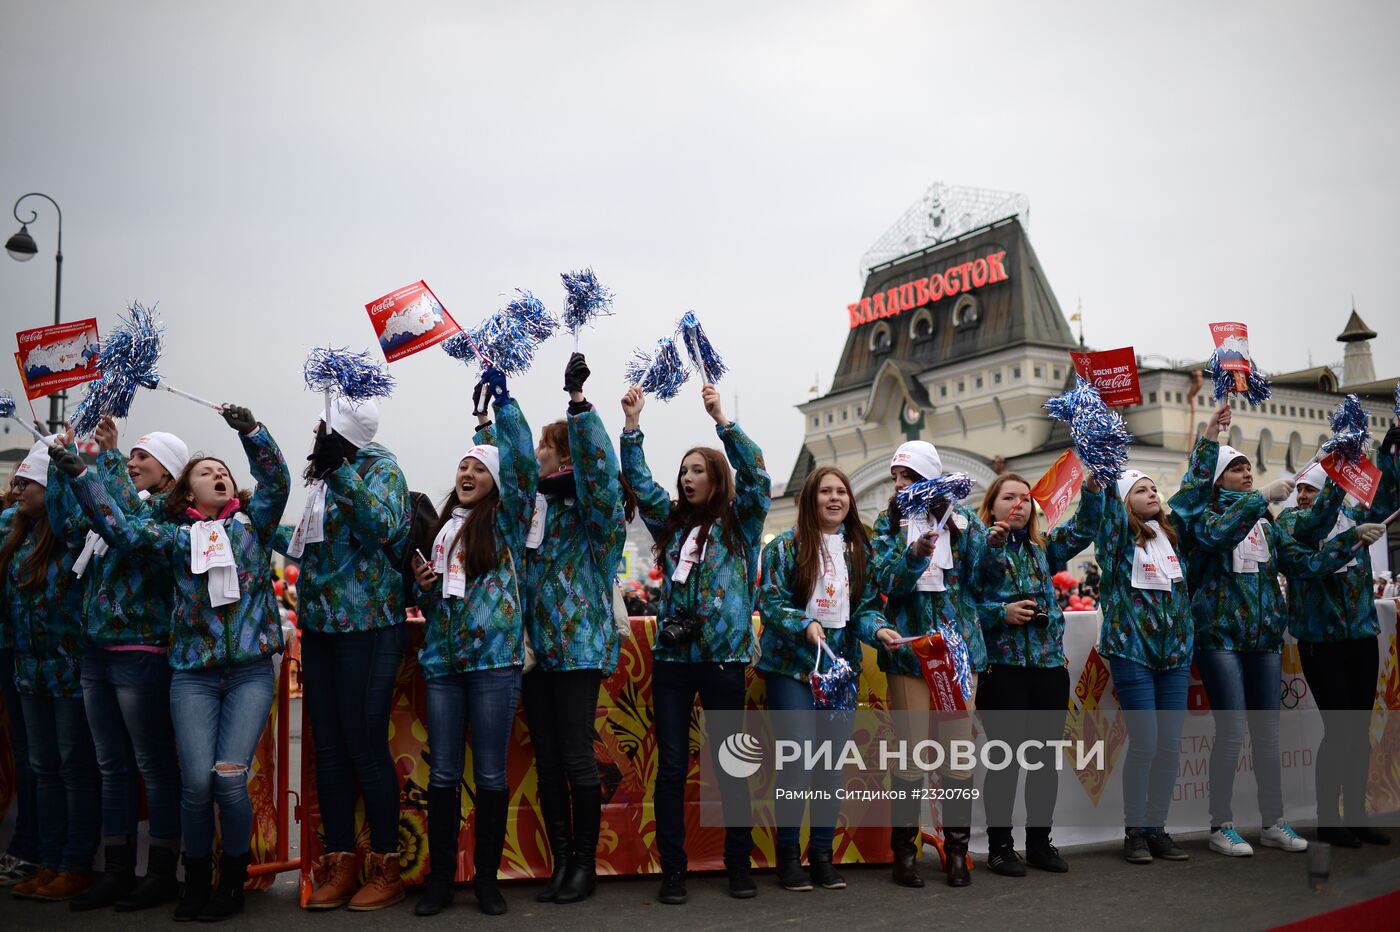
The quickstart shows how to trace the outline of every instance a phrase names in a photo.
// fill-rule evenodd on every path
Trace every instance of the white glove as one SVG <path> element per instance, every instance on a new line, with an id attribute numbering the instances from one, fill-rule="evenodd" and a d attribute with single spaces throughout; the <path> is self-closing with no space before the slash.
<path id="1" fill-rule="evenodd" d="M 1280 503 L 1286 500 L 1293 492 L 1296 484 L 1295 480 L 1285 478 L 1274 481 L 1263 487 L 1260 491 L 1267 501 L 1274 504 Z"/>
<path id="2" fill-rule="evenodd" d="M 1365 523 L 1357 526 L 1358 539 L 1364 546 L 1369 547 L 1381 538 L 1386 532 L 1386 525 L 1379 523 Z"/>

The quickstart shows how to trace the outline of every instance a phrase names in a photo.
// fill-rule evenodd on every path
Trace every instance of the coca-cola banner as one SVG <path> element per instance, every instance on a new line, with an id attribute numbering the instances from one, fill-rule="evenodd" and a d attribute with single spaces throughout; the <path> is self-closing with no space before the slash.
<path id="1" fill-rule="evenodd" d="M 436 345 L 459 331 L 460 327 L 436 298 L 424 281 L 419 281 L 383 296 L 365 305 L 386 360 L 392 362 Z"/>
<path id="2" fill-rule="evenodd" d="M 1064 515 L 1083 481 L 1084 471 L 1073 449 L 1065 451 L 1031 489 L 1031 495 L 1040 506 L 1046 516 L 1047 530 L 1054 527 Z"/>
<path id="3" fill-rule="evenodd" d="M 1219 352 L 1220 366 L 1223 370 L 1249 374 L 1252 369 L 1248 338 L 1248 327 L 1242 322 L 1218 322 L 1209 324 L 1214 343 Z"/>
<path id="4" fill-rule="evenodd" d="M 1320 463 L 1325 472 L 1347 493 L 1369 508 L 1373 502 L 1379 486 L 1381 475 L 1380 469 L 1363 456 L 1355 465 L 1336 453 L 1332 453 L 1323 458 Z"/>
<path id="5" fill-rule="evenodd" d="M 1095 386 L 1106 405 L 1111 407 L 1140 404 L 1142 400 L 1134 348 L 1130 347 L 1094 352 L 1069 352 L 1072 362 L 1079 375 Z"/>
<path id="6" fill-rule="evenodd" d="M 101 377 L 98 366 L 99 344 L 97 322 L 94 317 L 84 320 L 41 327 L 18 332 L 16 336 L 26 395 L 31 400 Z"/>

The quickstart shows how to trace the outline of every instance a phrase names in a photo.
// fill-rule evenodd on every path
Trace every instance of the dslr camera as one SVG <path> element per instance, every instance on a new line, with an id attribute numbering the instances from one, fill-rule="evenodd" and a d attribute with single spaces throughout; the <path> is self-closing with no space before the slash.
<path id="1" fill-rule="evenodd" d="M 702 623 L 700 619 L 686 612 L 681 612 L 663 622 L 657 636 L 658 645 L 671 650 L 679 650 L 684 648 L 694 641 L 700 632 Z"/>
<path id="2" fill-rule="evenodd" d="M 1036 603 L 1034 613 L 1027 624 L 1034 627 L 1043 628 L 1049 627 L 1050 619 L 1048 613 L 1040 604 L 1034 595 L 1030 594 L 1020 594 L 1012 601 L 1031 601 Z"/>

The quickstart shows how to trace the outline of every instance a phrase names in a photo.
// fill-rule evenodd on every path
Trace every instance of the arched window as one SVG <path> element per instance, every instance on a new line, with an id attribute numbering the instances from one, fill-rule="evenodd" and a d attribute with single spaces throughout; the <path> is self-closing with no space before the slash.
<path id="1" fill-rule="evenodd" d="M 959 300 L 953 312 L 953 318 L 955 326 L 960 328 L 973 326 L 977 324 L 980 318 L 980 313 L 976 299 L 971 294 L 965 294 Z"/>
<path id="2" fill-rule="evenodd" d="M 934 320 L 931 311 L 926 308 L 920 308 L 914 314 L 910 323 L 910 338 L 916 342 L 926 340 L 932 337 L 934 332 Z"/>
<path id="3" fill-rule="evenodd" d="M 872 329 L 869 339 L 869 348 L 872 353 L 879 353 L 888 352 L 892 347 L 892 333 L 888 322 L 881 321 Z"/>

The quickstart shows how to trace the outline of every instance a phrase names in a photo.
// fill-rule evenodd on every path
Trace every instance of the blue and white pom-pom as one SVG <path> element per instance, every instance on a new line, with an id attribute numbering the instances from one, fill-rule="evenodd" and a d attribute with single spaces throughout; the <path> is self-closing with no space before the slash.
<path id="1" fill-rule="evenodd" d="M 897 494 L 897 504 L 901 515 L 910 516 L 926 514 L 936 503 L 943 502 L 951 503 L 965 499 L 970 495 L 973 487 L 973 480 L 967 473 L 953 472 L 913 483 Z"/>
<path id="2" fill-rule="evenodd" d="M 1121 417 L 1104 403 L 1096 388 L 1081 376 L 1077 376 L 1075 388 L 1048 400 L 1044 406 L 1051 417 L 1069 424 L 1072 443 L 1083 467 L 1102 485 L 1106 486 L 1116 481 L 1126 467 L 1129 447 L 1133 439 Z"/>
<path id="3" fill-rule="evenodd" d="M 307 387 L 315 391 L 341 396 L 353 402 L 359 402 L 376 397 L 389 397 L 395 386 L 395 379 L 367 352 L 353 352 L 346 348 L 336 349 L 316 347 L 308 355 L 304 368 L 304 377 Z"/>
<path id="4" fill-rule="evenodd" d="M 625 368 L 625 380 L 631 385 L 663 401 L 669 401 L 677 395 L 690 376 L 690 371 L 683 361 L 672 339 L 668 337 L 658 339 L 655 355 L 651 355 L 637 349 Z"/>
<path id="5" fill-rule="evenodd" d="M 465 363 L 477 362 L 483 371 L 491 367 L 508 376 L 517 376 L 527 372 L 533 361 L 536 342 L 523 329 L 519 321 L 502 310 L 494 313 L 479 325 L 455 334 L 441 344 L 446 354 Z"/>
<path id="6" fill-rule="evenodd" d="M 1332 430 L 1336 433 L 1347 431 L 1369 431 L 1369 415 L 1362 406 L 1356 394 L 1348 394 L 1341 403 L 1336 406 L 1329 419 Z"/>
<path id="7" fill-rule="evenodd" d="M 569 331 L 577 336 L 579 330 L 588 325 L 598 316 L 606 316 L 611 313 L 613 293 L 599 282 L 591 267 L 579 271 L 562 273 L 560 277 L 566 292 L 566 298 L 563 322 Z"/>
<path id="8" fill-rule="evenodd" d="M 969 653 L 965 641 L 953 625 L 939 623 L 939 632 L 943 637 L 954 671 L 954 675 L 958 682 L 965 702 L 973 700 L 973 687 Z"/>
<path id="9" fill-rule="evenodd" d="M 84 397 L 69 415 L 68 422 L 76 436 L 83 438 L 91 436 L 97 428 L 105 414 L 106 399 L 110 396 L 110 385 L 106 375 L 87 383 Z"/>
<path id="10" fill-rule="evenodd" d="M 0 390 L 0 418 L 11 418 L 15 417 L 16 409 L 16 402 L 12 394 L 7 390 Z"/>
<path id="11" fill-rule="evenodd" d="M 810 684 L 812 689 L 814 704 L 817 709 L 837 711 L 854 711 L 857 705 L 859 676 L 845 658 L 829 654 L 827 669 L 821 672 L 813 672 L 810 677 Z M 825 649 L 824 643 L 818 650 Z"/>
<path id="12" fill-rule="evenodd" d="M 1347 461 L 1353 464 L 1358 463 L 1364 455 L 1370 440 L 1369 430 L 1348 430 L 1337 431 L 1332 437 L 1321 445 L 1321 451 L 1322 455 L 1338 454 Z"/>
<path id="13" fill-rule="evenodd" d="M 558 320 L 548 311 L 540 300 L 527 290 L 517 289 L 517 297 L 507 303 L 504 312 L 515 321 L 521 334 L 536 345 L 551 337 L 559 325 Z"/>
<path id="14" fill-rule="evenodd" d="M 106 385 L 98 387 L 102 398 L 103 414 L 121 418 L 127 417 L 138 387 L 155 388 L 160 384 L 158 366 L 163 349 L 163 329 L 155 315 L 154 308 L 149 309 L 134 301 L 125 316 L 101 344 L 99 364 Z"/>
<path id="15" fill-rule="evenodd" d="M 1207 365 L 1206 372 L 1213 384 L 1213 395 L 1216 402 L 1220 402 L 1228 394 L 1236 391 L 1236 371 L 1223 369 L 1220 364 L 1218 348 L 1212 355 Z M 1259 406 L 1271 396 L 1271 384 L 1269 379 L 1261 373 L 1251 360 L 1249 372 L 1244 374 L 1246 387 L 1241 394 L 1251 406 Z"/>
<path id="16" fill-rule="evenodd" d="M 684 344 L 694 366 L 700 372 L 706 384 L 715 384 L 727 373 L 728 368 L 704 332 L 699 321 L 693 311 L 687 311 L 678 323 L 678 337 Z"/>

